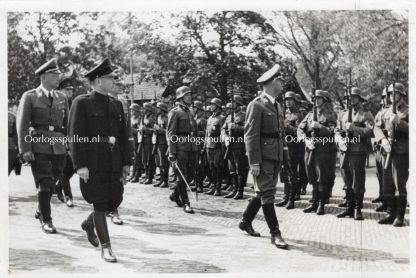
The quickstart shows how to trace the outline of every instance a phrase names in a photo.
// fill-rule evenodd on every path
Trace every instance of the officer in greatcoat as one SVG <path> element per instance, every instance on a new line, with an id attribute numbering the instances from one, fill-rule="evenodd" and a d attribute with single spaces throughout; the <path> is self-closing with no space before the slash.
<path id="1" fill-rule="evenodd" d="M 74 168 L 80 177 L 81 194 L 87 202 L 93 204 L 93 211 L 81 225 L 82 229 L 86 231 L 88 239 L 93 246 L 98 246 L 97 236 L 101 247 L 101 257 L 108 262 L 116 262 L 116 258 L 112 253 L 106 218 L 106 211 L 113 211 L 119 206 L 123 199 L 124 185 L 132 163 L 128 129 L 126 127 L 122 105 L 119 100 L 109 97 L 108 93 L 118 89 L 116 82 L 119 77 L 113 73 L 110 60 L 106 59 L 84 75 L 91 82 L 92 92 L 75 98 L 71 107 L 69 124 L 70 150 Z M 96 237 L 94 231 L 94 226 L 97 233 Z"/>

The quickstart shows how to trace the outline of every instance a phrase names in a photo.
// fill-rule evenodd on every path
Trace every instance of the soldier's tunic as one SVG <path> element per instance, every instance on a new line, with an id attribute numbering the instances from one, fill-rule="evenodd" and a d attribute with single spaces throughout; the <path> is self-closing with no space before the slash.
<path id="1" fill-rule="evenodd" d="M 197 163 L 195 171 L 195 180 L 198 185 L 202 185 L 203 181 L 203 180 L 207 174 L 206 168 L 210 166 L 206 165 L 206 161 L 204 157 L 203 158 L 201 152 L 202 150 L 204 145 L 203 141 L 205 137 L 206 128 L 207 124 L 207 120 L 204 114 L 205 113 L 198 113 L 195 115 L 195 119 L 197 130 L 197 136 L 196 136 L 198 152 L 197 153 L 196 161 Z"/>
<path id="2" fill-rule="evenodd" d="M 361 209 L 365 190 L 365 172 L 366 160 L 368 152 L 367 139 L 373 136 L 374 118 L 371 112 L 363 109 L 362 105 L 352 108 L 352 121 L 355 127 L 351 133 L 352 137 L 348 139 L 348 132 L 346 128 L 346 125 L 348 121 L 348 111 L 343 112 L 338 119 L 335 132 L 340 134 L 345 140 L 351 140 L 347 145 L 347 151 L 341 151 L 340 158 L 341 164 L 341 174 L 346 188 L 347 200 L 355 203 L 356 207 Z"/>
<path id="3" fill-rule="evenodd" d="M 231 174 L 236 174 L 240 176 L 247 176 L 248 166 L 248 162 L 247 157 L 245 154 L 244 131 L 244 124 L 246 113 L 240 110 L 235 112 L 234 119 L 234 127 L 230 129 L 229 127 L 232 122 L 230 114 L 226 119 L 222 129 L 224 134 L 230 137 L 230 132 L 231 130 L 231 135 L 229 148 L 231 152 L 228 161 L 228 167 Z"/>
<path id="4" fill-rule="evenodd" d="M 153 129 L 156 119 L 155 115 L 153 113 L 144 115 L 144 120 L 143 125 L 140 126 L 140 129 L 142 137 L 142 162 L 144 167 L 145 167 L 147 179 L 148 178 L 153 180 L 154 166 L 155 168 L 154 157 L 152 154 L 152 149 L 153 145 L 152 141 Z"/>
<path id="5" fill-rule="evenodd" d="M 313 185 L 313 197 L 316 202 L 318 198 L 324 200 L 328 197 L 329 191 L 335 175 L 335 168 L 327 163 L 333 161 L 334 154 L 337 150 L 334 138 L 334 129 L 336 126 L 337 116 L 330 104 L 325 103 L 321 109 L 317 108 L 318 115 L 317 119 L 321 126 L 314 138 L 312 135 L 314 130 L 311 126 L 313 119 L 313 112 L 308 113 L 304 119 L 301 122 L 298 128 L 298 137 L 303 138 L 313 138 L 317 139 L 315 142 L 315 148 L 312 153 L 309 149 L 305 149 L 305 161 L 308 178 L 309 183 Z M 310 165 L 306 165 L 310 155 L 312 155 L 312 159 Z M 323 143 L 324 137 L 330 142 Z"/>
<path id="6" fill-rule="evenodd" d="M 285 139 L 288 149 L 290 160 L 291 169 L 295 176 L 297 180 L 291 182 L 291 188 L 289 188 L 289 183 L 285 182 L 284 188 L 285 194 L 290 195 L 294 198 L 295 194 L 299 193 L 300 187 L 300 173 L 302 165 L 301 161 L 305 160 L 304 159 L 304 150 L 305 146 L 303 142 L 297 140 L 297 129 L 299 125 L 303 119 L 305 115 L 301 113 L 297 107 L 294 107 L 286 110 L 284 124 L 286 137 Z"/>
<path id="7" fill-rule="evenodd" d="M 17 128 L 19 149 L 21 154 L 29 152 L 33 152 L 35 160 L 31 162 L 31 166 L 36 186 L 38 190 L 39 209 L 44 223 L 52 220 L 51 216 L 50 201 L 51 196 L 56 180 L 61 178 L 65 160 L 66 148 L 63 142 L 63 137 L 66 135 L 66 126 L 68 115 L 68 104 L 66 96 L 57 91 L 51 90 L 52 101 L 48 98 L 47 93 L 43 87 L 39 86 L 38 88 L 24 93 L 20 102 L 17 114 Z M 62 140 L 61 142 L 54 142 L 58 140 Z"/>
<path id="8" fill-rule="evenodd" d="M 213 167 L 218 168 L 222 159 L 221 154 L 221 143 L 220 141 L 221 129 L 225 119 L 221 112 L 216 112 L 208 118 L 205 137 L 206 139 L 205 146 L 207 150 L 208 162 L 211 168 Z"/>
<path id="9" fill-rule="evenodd" d="M 89 178 L 87 182 L 80 180 L 81 193 L 86 201 L 94 204 L 94 211 L 113 211 L 119 206 L 123 198 L 124 187 L 120 180 L 122 167 L 132 164 L 131 158 L 132 156 L 129 141 L 129 134 L 125 122 L 122 105 L 120 101 L 94 91 L 91 94 L 78 96 L 74 99 L 70 114 L 70 120 L 68 125 L 70 137 L 78 136 L 79 137 L 88 138 L 90 143 L 81 142 L 73 140 L 70 144 L 70 152 L 75 170 L 84 167 L 89 168 Z M 110 142 L 112 137 L 116 138 L 114 145 Z"/>
<path id="10" fill-rule="evenodd" d="M 162 181 L 168 180 L 169 168 L 169 162 L 167 158 L 167 150 L 168 148 L 166 136 L 166 131 L 168 119 L 169 118 L 165 115 L 159 115 L 157 118 L 157 125 L 159 126 L 159 130 L 156 130 L 155 133 L 157 137 L 156 141 L 157 159 L 156 164 L 159 168 L 161 172 L 161 175 Z"/>
<path id="11" fill-rule="evenodd" d="M 249 165 L 260 165 L 260 175 L 254 178 L 254 185 L 256 194 L 256 198 L 260 198 L 262 205 L 267 204 L 273 204 L 275 196 L 278 177 L 281 164 L 283 161 L 284 135 L 283 110 L 281 106 L 278 102 L 273 103 L 270 96 L 263 92 L 260 96 L 257 97 L 248 105 L 246 114 L 244 134 L 246 151 L 248 156 Z"/>
<path id="12" fill-rule="evenodd" d="M 197 147 L 195 143 L 196 125 L 193 114 L 186 105 L 178 103 L 176 107 L 171 110 L 168 115 L 168 121 L 167 134 L 169 155 L 176 156 L 177 161 L 177 165 L 188 182 L 189 182 L 193 179 Z M 177 173 L 178 180 L 173 195 L 179 195 L 183 205 L 190 205 L 185 182 L 183 180 L 180 174 Z"/>
<path id="13" fill-rule="evenodd" d="M 399 197 L 404 198 L 407 196 L 407 192 L 406 185 L 409 173 L 409 123 L 408 125 L 409 117 L 409 108 L 407 104 L 404 103 L 397 107 L 397 114 L 400 119 L 400 123 L 396 125 L 395 134 L 395 138 L 393 138 L 393 142 L 391 156 L 391 165 L 389 169 L 383 169 L 387 173 L 391 172 L 393 183 L 385 182 L 384 180 L 383 196 L 390 198 L 398 195 Z M 383 138 L 389 138 L 393 129 L 393 125 L 389 119 L 394 115 L 392 105 L 382 113 L 375 121 L 374 131 L 375 141 L 380 143 Z M 386 156 L 387 154 L 382 150 L 383 159 L 382 164 L 385 165 Z"/>
<path id="14" fill-rule="evenodd" d="M 139 150 L 139 144 L 142 144 L 138 142 L 139 130 L 141 123 L 141 121 L 142 117 L 140 116 L 136 118 L 132 116 L 131 123 L 131 128 L 134 144 L 134 167 L 133 171 L 135 175 L 136 174 L 140 175 L 142 171 L 144 168 L 142 161 L 142 154 L 141 147 Z"/>

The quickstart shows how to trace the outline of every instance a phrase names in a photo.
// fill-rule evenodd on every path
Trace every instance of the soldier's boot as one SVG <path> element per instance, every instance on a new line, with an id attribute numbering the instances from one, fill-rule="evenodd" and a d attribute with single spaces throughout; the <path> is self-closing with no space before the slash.
<path id="1" fill-rule="evenodd" d="M 350 194 L 346 191 L 350 190 L 346 188 L 344 189 L 345 191 L 345 195 L 344 197 L 345 201 L 339 204 L 338 203 L 338 207 L 343 207 L 347 208 L 349 204 L 348 197 L 349 199 L 348 194 Z M 345 185 L 344 187 L 346 187 Z"/>
<path id="2" fill-rule="evenodd" d="M 82 230 L 83 230 L 86 232 L 88 241 L 95 247 L 97 247 L 99 246 L 99 242 L 96 234 L 95 233 L 94 228 L 93 213 L 92 213 L 82 222 L 81 226 Z"/>
<path id="3" fill-rule="evenodd" d="M 320 191 L 319 194 L 319 204 L 316 213 L 318 215 L 324 215 L 325 213 L 325 204 L 327 200 L 327 195 L 325 191 Z"/>
<path id="4" fill-rule="evenodd" d="M 147 179 L 142 183 L 144 184 L 152 184 L 153 180 L 153 176 L 151 167 L 150 166 L 146 168 Z"/>
<path id="5" fill-rule="evenodd" d="M 216 178 L 217 180 L 217 169 L 213 168 L 211 171 L 211 176 L 210 181 L 212 185 L 207 192 L 204 193 L 208 195 L 212 195 L 214 194 L 216 190 L 215 191 L 218 182 L 217 182 Z"/>
<path id="6" fill-rule="evenodd" d="M 164 170 L 163 173 L 162 179 L 162 183 L 160 187 L 161 188 L 167 188 L 169 187 L 168 178 L 168 170 Z"/>
<path id="7" fill-rule="evenodd" d="M 233 185 L 232 192 L 224 196 L 224 198 L 234 198 L 237 194 L 239 186 L 239 176 L 237 174 L 233 174 L 232 176 L 233 180 Z"/>
<path id="8" fill-rule="evenodd" d="M 354 211 L 355 205 L 353 193 L 352 189 L 347 189 L 346 192 L 347 199 L 346 204 L 347 202 L 347 207 L 344 212 L 341 213 L 337 215 L 337 218 L 341 218 L 348 217 L 353 218 L 354 216 Z"/>
<path id="9" fill-rule="evenodd" d="M 376 208 L 375 211 L 378 212 L 386 212 L 387 208 L 387 203 L 384 197 L 381 197 L 381 205 Z"/>
<path id="10" fill-rule="evenodd" d="M 362 213 L 363 201 L 363 194 L 356 194 L 359 195 L 355 197 L 356 206 L 355 207 L 354 216 L 354 220 L 364 220 Z"/>
<path id="11" fill-rule="evenodd" d="M 398 227 L 400 227 L 404 225 L 404 217 L 406 209 L 407 201 L 406 197 L 400 196 L 396 198 L 397 210 L 396 217 L 393 223 L 393 226 Z"/>
<path id="12" fill-rule="evenodd" d="M 261 202 L 260 198 L 256 197 L 253 197 L 250 201 L 245 210 L 243 214 L 243 217 L 239 224 L 239 228 L 244 231 L 248 233 L 250 236 L 259 237 L 260 237 L 260 233 L 254 230 L 252 226 L 252 222 L 257 214 L 261 206 Z"/>
<path id="13" fill-rule="evenodd" d="M 63 189 L 62 182 L 59 180 L 58 180 L 55 185 L 55 189 L 57 196 L 57 197 L 61 202 L 65 202 L 65 198 L 63 194 Z"/>
<path id="14" fill-rule="evenodd" d="M 239 200 L 244 199 L 244 188 L 246 185 L 247 177 L 244 173 L 243 175 L 238 176 L 238 190 L 236 195 L 234 196 L 234 200 Z"/>
<path id="15" fill-rule="evenodd" d="M 229 174 L 227 178 L 226 179 L 226 184 L 223 188 L 222 186 L 222 190 L 228 191 L 232 191 L 234 187 L 233 186 L 233 178 L 235 174 Z"/>
<path id="16" fill-rule="evenodd" d="M 139 181 L 140 175 L 141 175 L 140 171 L 136 171 L 134 175 L 132 177 L 129 182 L 132 183 L 138 183 Z"/>
<path id="17" fill-rule="evenodd" d="M 304 209 L 303 212 L 306 213 L 316 212 L 317 208 L 318 208 L 319 194 L 317 187 L 315 190 L 315 187 L 312 191 L 312 197 L 311 201 L 312 201 L 310 206 Z"/>
<path id="18" fill-rule="evenodd" d="M 382 201 L 382 196 L 381 196 L 377 197 L 377 198 L 372 200 L 371 203 L 381 203 Z"/>
<path id="19" fill-rule="evenodd" d="M 284 184 L 284 193 L 283 200 L 281 201 L 276 203 L 275 205 L 279 207 L 283 207 L 286 206 L 289 200 L 290 190 L 289 185 L 286 181 Z"/>
<path id="20" fill-rule="evenodd" d="M 99 212 L 95 211 L 93 215 L 94 223 L 97 233 L 98 238 L 101 245 L 101 256 L 104 261 L 113 263 L 117 261 L 117 260 L 112 251 L 111 247 L 106 218 L 105 212 Z"/>
<path id="21" fill-rule="evenodd" d="M 216 179 L 217 183 L 214 194 L 214 196 L 221 196 L 222 186 L 222 172 L 221 167 L 218 167 L 217 170 L 217 175 Z"/>
<path id="22" fill-rule="evenodd" d="M 271 238 L 271 243 L 277 247 L 283 249 L 287 249 L 288 245 L 284 240 L 281 235 L 281 233 L 279 229 L 278 221 L 276 216 L 275 209 L 273 203 L 269 203 L 271 204 L 266 204 L 262 205 L 262 208 L 265 219 L 270 230 Z"/>
<path id="23" fill-rule="evenodd" d="M 386 217 L 379 220 L 378 223 L 381 224 L 391 224 L 394 222 L 396 215 L 396 203 L 393 197 L 388 197 L 387 199 L 386 197 L 387 207 L 387 215 Z"/>
<path id="24" fill-rule="evenodd" d="M 51 212 L 50 200 L 51 192 L 39 192 L 38 195 L 39 208 L 41 220 L 42 229 L 45 233 L 52 234 L 56 233 L 56 229 L 52 223 Z"/>
<path id="25" fill-rule="evenodd" d="M 173 174 L 172 180 L 171 178 L 169 181 L 169 182 L 173 182 L 177 181 L 177 177 L 176 174 Z"/>
<path id="26" fill-rule="evenodd" d="M 295 182 L 291 184 L 290 191 L 290 193 L 287 205 L 286 204 L 286 209 L 294 209 L 295 207 L 295 201 L 297 197 L 298 193 L 298 188 L 297 186 L 298 184 L 295 180 Z M 300 195 L 299 198 L 300 200 Z"/>

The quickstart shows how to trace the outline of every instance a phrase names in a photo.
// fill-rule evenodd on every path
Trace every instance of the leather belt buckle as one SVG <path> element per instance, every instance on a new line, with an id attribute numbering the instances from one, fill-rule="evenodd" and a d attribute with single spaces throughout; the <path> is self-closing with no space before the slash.
<path id="1" fill-rule="evenodd" d="M 53 126 L 49 126 L 48 130 L 50 131 L 54 131 L 55 129 L 55 127 Z"/>
<path id="2" fill-rule="evenodd" d="M 113 145 L 116 143 L 116 138 L 113 136 L 109 136 L 108 138 L 108 142 Z"/>

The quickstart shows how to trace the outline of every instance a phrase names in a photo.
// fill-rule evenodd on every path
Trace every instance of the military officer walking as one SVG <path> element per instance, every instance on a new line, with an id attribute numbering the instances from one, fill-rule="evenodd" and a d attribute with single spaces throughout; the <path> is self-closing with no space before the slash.
<path id="1" fill-rule="evenodd" d="M 243 214 L 243 218 L 239 225 L 240 229 L 245 231 L 252 236 L 259 236 L 261 235 L 252 228 L 252 222 L 261 206 L 270 231 L 272 244 L 279 248 L 287 248 L 288 246 L 281 235 L 275 211 L 274 204 L 276 189 L 276 185 L 279 174 L 279 170 L 282 162 L 287 164 L 287 147 L 284 154 L 284 135 L 283 110 L 275 99 L 282 93 L 283 87 L 283 83 L 280 66 L 276 65 L 264 74 L 256 81 L 263 85 L 263 91 L 261 95 L 257 97 L 248 105 L 245 122 L 245 131 L 244 135 L 249 164 L 253 176 L 256 195 L 252 198 Z"/>
<path id="2" fill-rule="evenodd" d="M 32 171 L 38 191 L 38 207 L 40 214 L 37 212 L 35 217 L 40 218 L 43 231 L 47 233 L 56 233 L 56 229 L 52 222 L 50 201 L 55 182 L 61 177 L 65 161 L 66 148 L 63 142 L 50 143 L 66 135 L 66 126 L 68 115 L 68 102 L 66 96 L 55 90 L 59 84 L 59 77 L 61 73 L 57 67 L 56 60 L 52 59 L 36 70 L 35 74 L 40 77 L 41 85 L 37 88 L 24 93 L 19 105 L 17 115 L 17 128 L 19 149 L 25 161 L 31 164 Z"/>
<path id="3" fill-rule="evenodd" d="M 224 196 L 224 198 L 233 198 L 236 200 L 243 199 L 243 194 L 247 179 L 248 171 L 248 162 L 247 157 L 245 154 L 244 131 L 245 112 L 242 111 L 240 107 L 244 105 L 243 98 L 239 95 L 234 95 L 233 98 L 234 121 L 233 123 L 231 115 L 228 116 L 223 126 L 222 130 L 225 137 L 228 138 L 228 146 L 227 146 L 229 154 L 227 159 L 228 163 L 229 172 L 232 178 L 232 192 Z"/>
<path id="4" fill-rule="evenodd" d="M 341 152 L 340 162 L 341 174 L 346 187 L 347 207 L 343 213 L 336 215 L 340 218 L 348 216 L 357 220 L 363 220 L 361 209 L 362 209 L 365 190 L 365 172 L 366 160 L 368 152 L 367 143 L 367 139 L 373 136 L 374 118 L 371 113 L 363 108 L 362 103 L 364 100 L 361 95 L 361 89 L 352 86 L 351 90 L 352 122 L 348 122 L 348 112 L 342 114 L 335 131 L 335 138 Z"/>
<path id="5" fill-rule="evenodd" d="M 84 75 L 91 82 L 92 90 L 91 94 L 81 95 L 74 99 L 70 112 L 69 131 L 70 138 L 88 138 L 88 143 L 77 140 L 70 140 L 70 153 L 72 157 L 74 168 L 80 177 L 81 194 L 87 202 L 93 204 L 93 211 L 81 225 L 82 229 L 86 231 L 88 239 L 93 246 L 98 246 L 97 237 L 94 232 L 94 226 L 101 246 L 101 257 L 108 262 L 116 262 L 116 258 L 112 252 L 109 234 L 106 219 L 106 211 L 113 211 L 119 206 L 123 199 L 124 185 L 132 163 L 131 159 L 132 155 L 129 146 L 129 133 L 126 127 L 122 105 L 120 101 L 109 97 L 108 93 L 118 89 L 117 84 L 118 76 L 114 74 L 109 60 L 107 58 Z"/>
<path id="6" fill-rule="evenodd" d="M 335 173 L 335 167 L 329 164 L 333 159 L 336 149 L 336 145 L 334 141 L 334 129 L 336 126 L 337 116 L 334 111 L 327 91 L 320 90 L 316 90 L 317 116 L 318 121 L 313 121 L 313 112 L 310 112 L 301 122 L 298 128 L 298 136 L 299 140 L 304 141 L 306 146 L 305 159 L 306 166 L 309 183 L 313 185 L 312 198 L 312 203 L 308 208 L 304 209 L 304 213 L 315 212 L 319 215 L 325 214 L 324 209 L 331 187 Z M 325 137 L 328 142 L 324 142 Z"/>
<path id="7" fill-rule="evenodd" d="M 206 132 L 205 136 L 204 149 L 207 155 L 209 166 L 211 174 L 211 180 L 214 184 L 212 188 L 204 194 L 217 196 L 221 195 L 222 180 L 221 167 L 223 158 L 222 155 L 222 148 L 220 140 L 221 130 L 224 123 L 225 118 L 222 114 L 222 101 L 216 97 L 211 100 L 211 111 L 214 113 L 208 118 Z"/>
<path id="8" fill-rule="evenodd" d="M 379 224 L 392 224 L 397 227 L 404 225 L 404 218 L 407 202 L 407 192 L 406 185 L 409 173 L 409 123 L 409 108 L 405 101 L 406 93 L 404 86 L 400 83 L 396 83 L 388 86 L 388 92 L 391 92 L 390 97 L 392 104 L 375 122 L 374 131 L 375 141 L 380 143 L 382 148 L 384 171 L 388 176 L 391 172 L 393 183 L 383 181 L 383 197 L 386 201 L 387 205 L 387 216 L 379 221 Z M 391 163 L 386 163 L 388 154 L 391 156 Z M 393 106 L 394 102 L 396 106 L 396 114 L 393 113 Z M 394 128 L 394 137 L 391 136 Z"/>
<path id="9" fill-rule="evenodd" d="M 168 141 L 169 159 L 172 163 L 174 169 L 177 173 L 177 182 L 173 192 L 169 199 L 175 201 L 179 207 L 183 206 L 184 211 L 187 213 L 194 213 L 193 209 L 191 208 L 187 192 L 187 188 L 185 182 L 189 182 L 193 179 L 197 147 L 195 143 L 195 138 L 197 130 L 195 121 L 192 113 L 188 107 L 192 103 L 190 87 L 182 86 L 176 90 L 176 97 L 177 105 L 169 113 L 168 118 L 167 137 Z M 179 172 L 179 171 L 183 174 L 183 178 Z"/>

